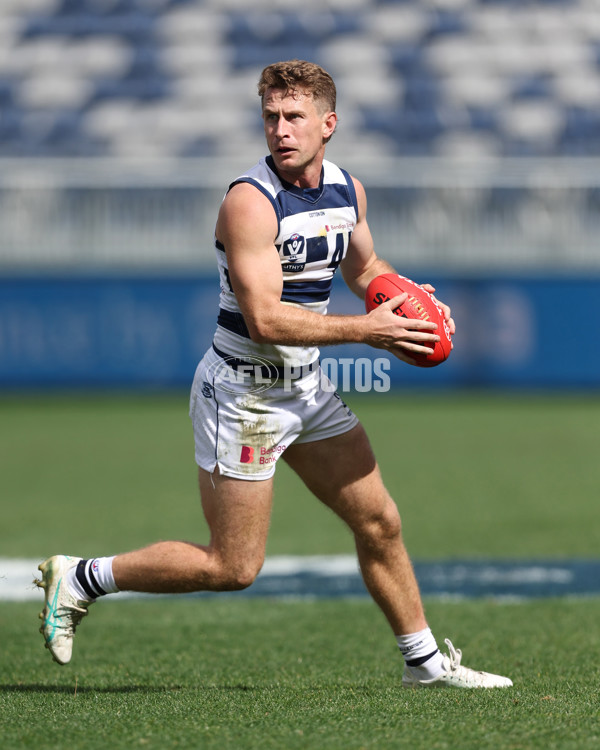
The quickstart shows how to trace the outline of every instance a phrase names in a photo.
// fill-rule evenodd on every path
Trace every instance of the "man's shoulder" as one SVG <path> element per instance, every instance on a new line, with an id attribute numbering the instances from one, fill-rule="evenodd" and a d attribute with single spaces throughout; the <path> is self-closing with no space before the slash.
<path id="1" fill-rule="evenodd" d="M 277 190 L 268 177 L 266 164 L 262 160 L 235 179 L 228 188 L 221 205 L 217 226 L 222 229 L 229 221 L 241 225 L 248 221 L 253 225 L 260 223 L 267 224 L 275 206 Z"/>
<path id="2" fill-rule="evenodd" d="M 324 160 L 323 165 L 323 180 L 324 186 L 331 185 L 340 185 L 345 186 L 346 193 L 351 203 L 354 207 L 358 216 L 359 208 L 357 194 L 357 183 L 359 188 L 361 187 L 349 172 L 330 161 Z"/>
<path id="3" fill-rule="evenodd" d="M 275 173 L 270 169 L 266 158 L 262 158 L 253 166 L 238 176 L 228 187 L 228 192 L 238 185 L 248 184 L 256 188 L 271 200 L 275 198 L 277 194 L 282 188 L 281 182 Z"/>
<path id="4" fill-rule="evenodd" d="M 323 159 L 323 175 L 325 183 L 348 183 L 351 179 L 349 173 L 344 169 L 333 162 Z"/>

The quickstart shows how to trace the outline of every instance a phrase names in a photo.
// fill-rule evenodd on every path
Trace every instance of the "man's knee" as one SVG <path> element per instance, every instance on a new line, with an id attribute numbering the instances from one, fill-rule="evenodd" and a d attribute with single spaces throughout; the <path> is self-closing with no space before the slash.
<path id="1" fill-rule="evenodd" d="M 241 561 L 229 560 L 222 560 L 216 577 L 218 589 L 224 591 L 231 591 L 242 590 L 249 587 L 255 580 L 262 567 L 263 558 L 255 560 L 245 560 Z"/>
<path id="2" fill-rule="evenodd" d="M 388 542 L 397 540 L 401 535 L 402 528 L 400 515 L 394 502 L 390 498 L 383 506 L 365 515 L 359 527 L 355 532 L 357 537 L 364 543 L 366 543 L 370 546 L 380 547 Z"/>

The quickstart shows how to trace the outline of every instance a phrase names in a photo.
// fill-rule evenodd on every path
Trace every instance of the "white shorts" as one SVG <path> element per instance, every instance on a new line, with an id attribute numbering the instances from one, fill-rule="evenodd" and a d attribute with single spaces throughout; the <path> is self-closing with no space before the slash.
<path id="1" fill-rule="evenodd" d="M 358 424 L 358 419 L 336 393 L 332 384 L 316 363 L 312 372 L 291 378 L 252 377 L 247 370 L 229 367 L 213 349 L 209 349 L 197 367 L 191 391 L 190 411 L 194 432 L 196 461 L 199 466 L 212 473 L 217 465 L 221 474 L 231 477 L 249 480 L 263 480 L 273 476 L 277 460 L 291 443 L 312 442 L 345 433 Z"/>

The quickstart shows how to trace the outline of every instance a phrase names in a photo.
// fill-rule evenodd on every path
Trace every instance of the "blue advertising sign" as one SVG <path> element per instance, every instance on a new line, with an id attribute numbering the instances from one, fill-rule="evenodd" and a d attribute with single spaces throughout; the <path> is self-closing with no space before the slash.
<path id="1" fill-rule="evenodd" d="M 94 386 L 143 386 L 166 387 L 190 385 L 197 362 L 212 341 L 218 310 L 218 279 L 213 275 L 196 277 L 25 277 L 0 279 L 0 387 Z M 408 366 L 387 353 L 362 345 L 351 345 L 322 348 L 322 358 L 331 374 L 339 378 L 350 377 L 350 389 L 366 390 L 365 363 L 376 362 L 370 368 L 371 386 L 377 373 L 395 386 L 442 387 L 450 386 L 581 387 L 600 387 L 600 278 L 554 278 L 492 277 L 479 279 L 446 278 L 437 283 L 437 295 L 451 306 L 457 326 L 452 355 L 441 366 L 425 369 Z M 364 305 L 339 281 L 335 281 L 329 314 L 362 314 Z M 350 375 L 348 360 L 354 365 Z"/>

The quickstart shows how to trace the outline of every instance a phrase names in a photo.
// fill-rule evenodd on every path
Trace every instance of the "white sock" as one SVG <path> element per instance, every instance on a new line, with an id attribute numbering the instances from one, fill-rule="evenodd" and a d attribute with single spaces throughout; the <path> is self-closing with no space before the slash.
<path id="1" fill-rule="evenodd" d="M 112 571 L 113 556 L 85 560 L 81 560 L 78 564 L 69 570 L 67 574 L 67 584 L 74 597 L 80 601 L 91 602 L 95 601 L 97 597 L 112 593 L 117 593 L 119 590 L 115 583 Z"/>
<path id="2" fill-rule="evenodd" d="M 421 680 L 431 680 L 443 673 L 443 657 L 429 627 L 416 633 L 396 636 L 396 640 L 405 661 L 406 666 L 415 677 Z"/>

